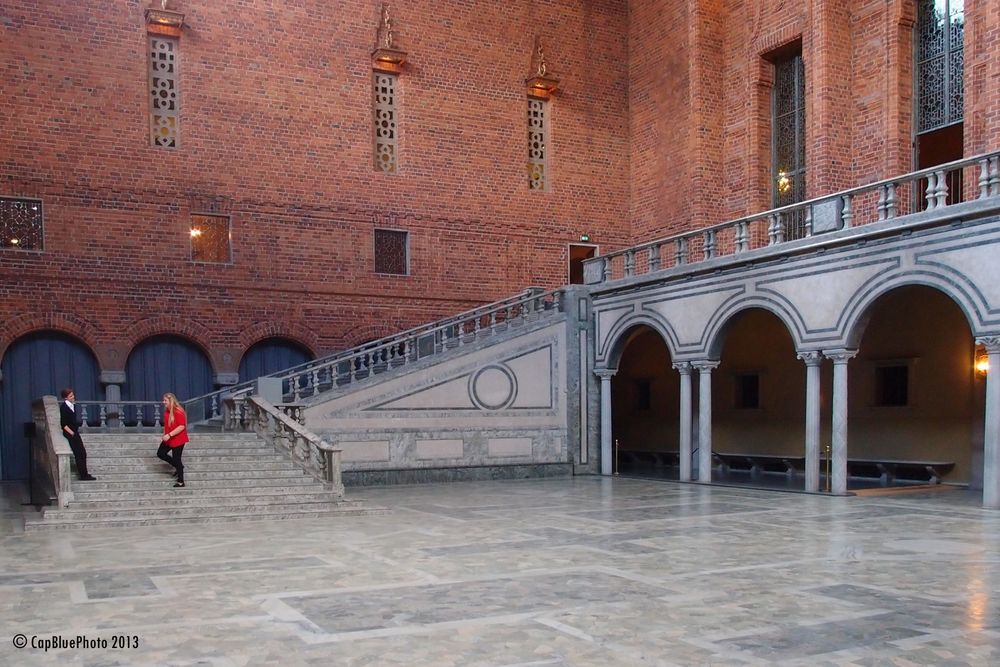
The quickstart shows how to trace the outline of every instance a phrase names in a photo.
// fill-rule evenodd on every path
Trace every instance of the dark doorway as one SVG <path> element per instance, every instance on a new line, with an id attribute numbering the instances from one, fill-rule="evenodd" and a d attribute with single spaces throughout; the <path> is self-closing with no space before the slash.
<path id="1" fill-rule="evenodd" d="M 597 246 L 591 245 L 569 244 L 569 284 L 584 284 L 584 279 L 583 262 L 588 259 L 595 257 L 597 252 Z"/>

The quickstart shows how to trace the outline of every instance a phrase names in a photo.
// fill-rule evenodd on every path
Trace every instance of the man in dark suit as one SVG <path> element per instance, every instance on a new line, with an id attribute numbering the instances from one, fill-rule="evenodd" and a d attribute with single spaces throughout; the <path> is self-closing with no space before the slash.
<path id="1" fill-rule="evenodd" d="M 77 417 L 75 406 L 75 394 L 73 388 L 64 388 L 61 393 L 63 399 L 60 403 L 60 419 L 63 435 L 68 441 L 75 458 L 79 480 L 88 481 L 96 480 L 96 478 L 88 473 L 86 461 L 87 457 L 86 450 L 79 432 L 80 421 Z"/>

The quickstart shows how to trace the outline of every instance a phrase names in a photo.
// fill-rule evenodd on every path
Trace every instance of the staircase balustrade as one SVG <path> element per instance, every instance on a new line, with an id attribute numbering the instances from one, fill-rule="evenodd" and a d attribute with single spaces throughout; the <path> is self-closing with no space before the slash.
<path id="1" fill-rule="evenodd" d="M 344 493 L 341 474 L 341 450 L 331 445 L 307 429 L 288 413 L 296 410 L 298 406 L 275 406 L 257 396 L 228 398 L 225 402 L 229 403 L 227 429 L 232 430 L 252 430 L 276 449 L 285 453 L 316 479 L 327 485 L 328 489 L 341 498 Z"/>
<path id="2" fill-rule="evenodd" d="M 933 213 L 913 220 L 914 224 L 947 223 L 952 211 L 961 214 L 954 206 L 1000 197 L 1000 150 L 917 171 L 889 179 L 691 231 L 658 239 L 584 261 L 584 277 L 587 284 L 596 285 L 680 267 L 692 272 L 699 271 L 698 263 L 710 260 L 739 260 L 741 255 L 753 251 L 759 256 L 785 253 L 794 248 L 813 248 L 826 242 L 819 236 L 832 232 L 892 221 L 904 216 Z M 859 231 L 860 235 L 885 233 L 876 226 Z"/>

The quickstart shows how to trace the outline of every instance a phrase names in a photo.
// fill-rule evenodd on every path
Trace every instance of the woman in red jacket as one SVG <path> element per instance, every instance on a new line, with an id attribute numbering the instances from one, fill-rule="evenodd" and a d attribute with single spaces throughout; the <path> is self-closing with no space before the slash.
<path id="1" fill-rule="evenodd" d="M 165 393 L 162 402 L 164 409 L 164 432 L 157 453 L 157 457 L 175 467 L 177 480 L 174 486 L 180 488 L 185 487 L 182 454 L 184 446 L 189 440 L 186 424 L 186 413 L 173 393 Z"/>

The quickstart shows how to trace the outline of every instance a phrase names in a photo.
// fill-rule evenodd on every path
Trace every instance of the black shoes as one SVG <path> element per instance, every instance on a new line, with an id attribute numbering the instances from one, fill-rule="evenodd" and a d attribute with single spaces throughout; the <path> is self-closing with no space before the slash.
<path id="1" fill-rule="evenodd" d="M 95 476 L 87 474 L 88 475 L 80 476 L 79 479 L 81 481 L 96 481 L 97 479 Z"/>
<path id="2" fill-rule="evenodd" d="M 183 488 L 186 486 L 184 482 L 183 481 L 179 481 L 174 484 L 174 488 Z"/>

